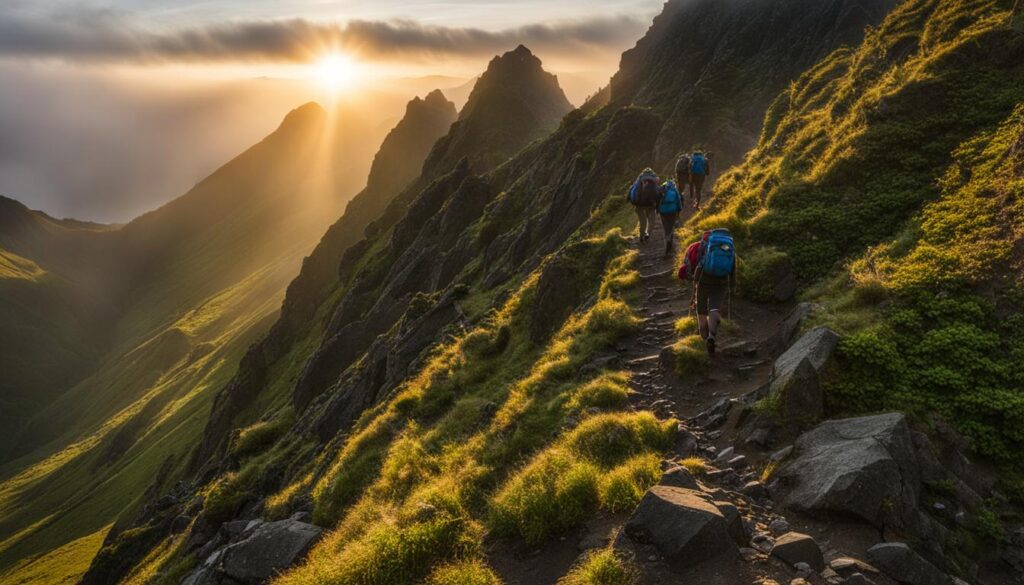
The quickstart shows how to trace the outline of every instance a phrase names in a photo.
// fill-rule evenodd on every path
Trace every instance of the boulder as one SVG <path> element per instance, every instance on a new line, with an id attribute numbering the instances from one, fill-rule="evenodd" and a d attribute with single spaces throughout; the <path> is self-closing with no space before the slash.
<path id="1" fill-rule="evenodd" d="M 659 485 L 695 490 L 700 490 L 701 488 L 697 481 L 689 471 L 680 465 L 674 464 L 665 470 L 659 483 Z"/>
<path id="2" fill-rule="evenodd" d="M 822 551 L 816 541 L 808 535 L 796 532 L 788 532 L 777 538 L 771 550 L 770 554 L 795 567 L 798 563 L 805 563 L 816 571 L 821 571 L 826 567 Z"/>
<path id="3" fill-rule="evenodd" d="M 840 339 L 838 334 L 828 328 L 818 327 L 803 336 L 775 361 L 773 369 L 769 393 L 782 400 L 783 410 L 787 420 L 820 418 L 824 410 L 824 399 L 819 380 L 819 374 L 834 352 Z"/>
<path id="4" fill-rule="evenodd" d="M 672 563 L 682 566 L 693 565 L 729 551 L 736 551 L 737 547 L 730 535 L 727 521 L 723 513 L 699 491 L 660 485 L 653 487 L 645 494 L 637 508 L 624 526 L 624 532 L 633 539 L 654 546 Z"/>
<path id="5" fill-rule="evenodd" d="M 916 553 L 905 543 L 892 542 L 894 543 L 880 543 L 867 550 L 868 558 L 874 566 L 899 583 L 907 585 L 952 585 L 952 579 L 940 570 Z"/>
<path id="6" fill-rule="evenodd" d="M 316 526 L 289 519 L 257 526 L 247 538 L 225 548 L 218 569 L 230 578 L 247 585 L 259 585 L 302 559 L 322 534 L 322 530 Z"/>
<path id="7" fill-rule="evenodd" d="M 793 453 L 774 474 L 768 488 L 775 500 L 787 508 L 806 513 L 849 513 L 881 528 L 915 528 L 920 522 L 917 510 L 918 495 L 921 488 L 909 428 L 902 413 L 889 413 L 871 416 L 827 421 L 800 436 L 795 443 Z"/>

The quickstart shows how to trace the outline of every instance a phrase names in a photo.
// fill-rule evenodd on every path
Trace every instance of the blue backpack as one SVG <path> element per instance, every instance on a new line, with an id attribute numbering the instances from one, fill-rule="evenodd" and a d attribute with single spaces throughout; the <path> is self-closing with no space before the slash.
<path id="1" fill-rule="evenodd" d="M 707 166 L 705 157 L 701 154 L 694 154 L 691 159 L 690 166 L 691 173 L 699 175 L 707 175 Z"/>
<path id="2" fill-rule="evenodd" d="M 727 229 L 714 229 L 709 236 L 702 262 L 703 273 L 720 278 L 728 277 L 733 273 L 735 266 L 735 249 L 733 237 Z"/>
<path id="3" fill-rule="evenodd" d="M 674 182 L 670 180 L 663 184 L 661 188 L 662 194 L 658 208 L 658 213 L 662 215 L 668 215 L 678 213 L 682 211 L 682 205 L 681 196 Z"/>

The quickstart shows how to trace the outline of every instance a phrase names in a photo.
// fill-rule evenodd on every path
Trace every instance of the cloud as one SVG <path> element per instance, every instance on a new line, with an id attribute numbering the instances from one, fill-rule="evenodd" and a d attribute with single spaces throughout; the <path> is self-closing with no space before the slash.
<path id="1" fill-rule="evenodd" d="M 142 25 L 130 13 L 107 9 L 79 8 L 72 12 L 46 13 L 21 9 L 16 5 L 0 13 L 0 57 L 54 59 L 72 62 L 301 62 L 330 49 L 352 52 L 365 59 L 378 60 L 489 55 L 507 50 L 520 43 L 549 54 L 568 55 L 620 50 L 641 36 L 647 25 L 645 20 L 627 16 L 602 17 L 525 26 L 497 31 L 430 25 L 410 20 L 374 21 L 356 20 L 345 23 L 324 23 L 301 19 L 234 22 L 171 30 L 156 30 Z"/>

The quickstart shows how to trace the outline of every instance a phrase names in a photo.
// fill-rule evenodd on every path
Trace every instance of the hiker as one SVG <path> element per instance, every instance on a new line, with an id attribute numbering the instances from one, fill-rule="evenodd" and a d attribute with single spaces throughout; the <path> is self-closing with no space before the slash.
<path id="1" fill-rule="evenodd" d="M 661 183 L 656 173 L 650 168 L 645 168 L 634 183 L 629 191 L 628 200 L 635 208 L 639 221 L 640 243 L 645 242 L 650 239 L 650 229 L 653 222 L 655 210 L 660 200 L 660 187 Z"/>
<path id="2" fill-rule="evenodd" d="M 685 195 L 685 191 L 690 184 L 691 180 L 690 171 L 690 156 L 686 153 L 682 153 L 678 156 L 675 168 L 675 173 L 676 185 L 680 188 L 681 195 Z"/>
<path id="3" fill-rule="evenodd" d="M 684 258 L 684 265 L 680 268 L 679 275 L 681 279 L 688 276 L 694 281 L 694 291 L 691 307 L 696 309 L 699 333 L 706 343 L 709 355 L 715 355 L 718 329 L 721 321 L 721 308 L 727 297 L 736 286 L 736 262 L 734 242 L 728 229 L 716 229 L 704 233 L 701 242 L 690 245 Z"/>
<path id="4" fill-rule="evenodd" d="M 702 191 L 705 180 L 711 171 L 710 160 L 706 154 L 700 150 L 696 150 L 690 158 L 690 186 L 694 209 L 700 209 Z"/>
<path id="5" fill-rule="evenodd" d="M 675 182 L 670 179 L 663 184 L 660 189 L 661 194 L 657 211 L 661 219 L 665 243 L 664 258 L 670 257 L 673 243 L 675 226 L 679 215 L 683 208 L 683 203 L 682 196 Z"/>

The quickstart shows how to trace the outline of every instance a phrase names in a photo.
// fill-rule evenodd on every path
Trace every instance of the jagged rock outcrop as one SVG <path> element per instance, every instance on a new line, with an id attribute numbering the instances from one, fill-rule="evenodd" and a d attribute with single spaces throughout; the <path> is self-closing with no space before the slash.
<path id="1" fill-rule="evenodd" d="M 493 59 L 475 85 L 471 94 L 457 121 L 448 134 L 435 145 L 424 165 L 424 175 L 429 179 L 445 172 L 462 159 L 468 157 L 472 167 L 479 172 L 489 170 L 508 159 L 531 141 L 542 137 L 553 128 L 572 108 L 554 76 L 544 71 L 540 60 L 525 47 L 521 45 L 514 50 Z"/>
<path id="2" fill-rule="evenodd" d="M 385 138 L 372 163 L 365 188 L 350 201 L 341 217 L 329 228 L 316 248 L 305 260 L 299 276 L 290 284 L 282 308 L 281 322 L 289 329 L 291 324 L 298 324 L 311 317 L 337 280 L 340 259 L 348 248 L 363 238 L 364 230 L 382 214 L 387 205 L 420 175 L 424 161 L 437 140 L 446 134 L 457 117 L 456 107 L 439 91 L 435 90 L 422 99 L 417 97 L 408 103 L 404 116 Z"/>

